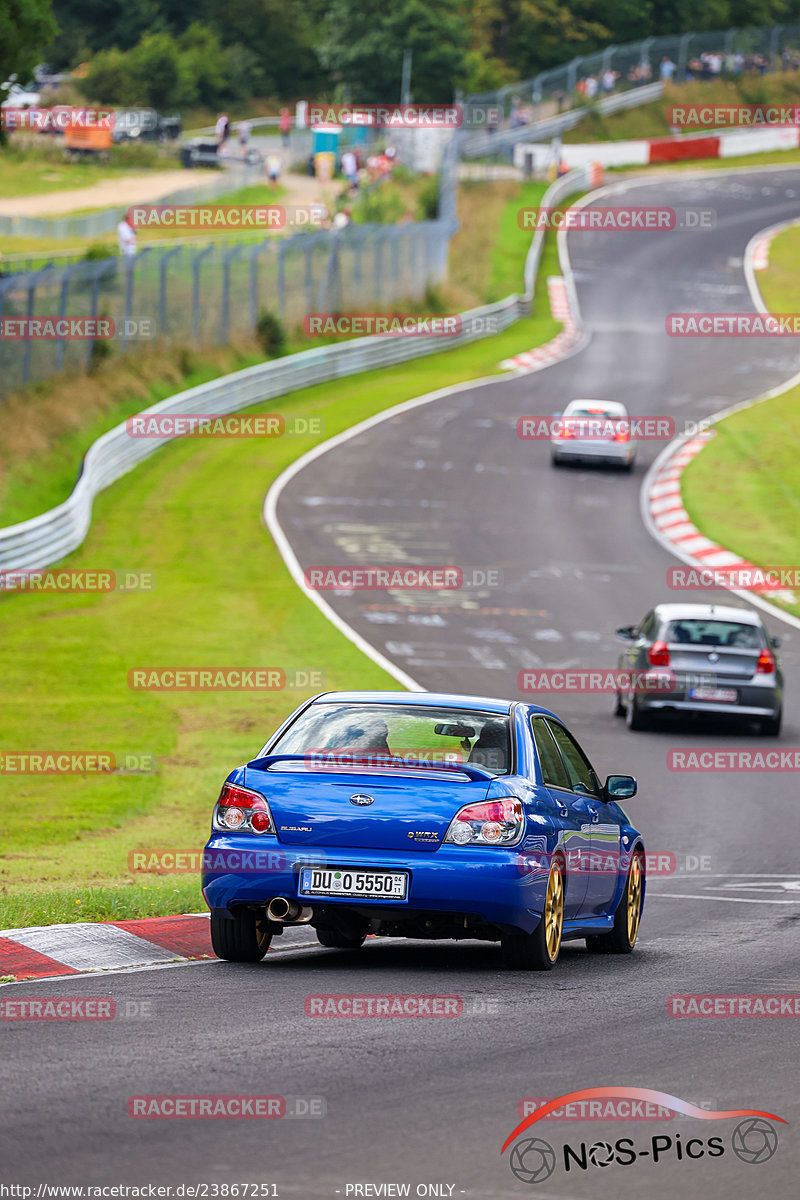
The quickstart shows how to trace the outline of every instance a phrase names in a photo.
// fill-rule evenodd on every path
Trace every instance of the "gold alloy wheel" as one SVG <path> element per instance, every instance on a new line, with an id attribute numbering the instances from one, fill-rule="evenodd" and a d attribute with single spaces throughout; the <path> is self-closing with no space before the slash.
<path id="1" fill-rule="evenodd" d="M 559 951 L 562 930 L 564 902 L 564 880 L 559 864 L 554 862 L 548 880 L 544 912 L 545 930 L 545 938 L 547 953 L 551 962 L 555 961 Z"/>
<path id="2" fill-rule="evenodd" d="M 268 951 L 271 940 L 271 933 L 266 918 L 257 917 L 255 925 L 256 938 L 258 949 Z"/>
<path id="3" fill-rule="evenodd" d="M 629 873 L 627 889 L 627 926 L 628 938 L 630 945 L 634 945 L 637 937 L 642 905 L 642 871 L 640 854 L 636 853 L 632 859 Z"/>

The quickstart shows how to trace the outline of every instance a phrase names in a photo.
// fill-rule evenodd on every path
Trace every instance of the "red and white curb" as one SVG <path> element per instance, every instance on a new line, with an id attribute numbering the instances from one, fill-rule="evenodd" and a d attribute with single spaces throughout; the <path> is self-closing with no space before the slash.
<path id="1" fill-rule="evenodd" d="M 12 976 L 17 980 L 79 974 L 85 972 L 157 965 L 201 958 L 213 958 L 208 913 L 167 917 L 137 919 L 102 923 L 79 923 L 0 930 L 0 976 Z"/>
<path id="2" fill-rule="evenodd" d="M 705 536 L 691 521 L 683 503 L 681 487 L 681 477 L 684 470 L 714 435 L 713 430 L 681 442 L 653 471 L 647 481 L 646 503 L 651 521 L 661 538 L 684 561 L 699 568 L 725 568 L 726 572 L 757 573 L 758 567 Z M 787 603 L 796 603 L 796 594 L 791 590 L 760 585 L 758 591 Z"/>
<path id="3" fill-rule="evenodd" d="M 585 336 L 574 320 L 566 283 L 561 276 L 550 276 L 547 281 L 550 308 L 554 318 L 563 323 L 564 328 L 554 339 L 529 351 L 518 354 L 501 362 L 499 367 L 522 374 L 540 370 L 566 357 L 576 349 Z"/>

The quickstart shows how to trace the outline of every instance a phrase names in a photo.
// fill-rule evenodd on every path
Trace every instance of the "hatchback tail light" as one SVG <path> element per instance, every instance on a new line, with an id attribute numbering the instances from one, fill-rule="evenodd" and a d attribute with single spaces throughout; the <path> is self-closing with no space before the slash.
<path id="1" fill-rule="evenodd" d="M 524 826 L 524 815 L 521 801 L 511 798 L 500 799 L 469 804 L 460 809 L 451 823 L 443 842 L 462 846 L 471 845 L 493 845 L 506 846 L 514 844 L 521 838 Z"/>
<path id="2" fill-rule="evenodd" d="M 618 443 L 625 444 L 630 441 L 630 431 L 628 427 L 623 424 L 618 424 L 615 428 L 614 432 L 612 436 L 613 440 Z"/>
<path id="3" fill-rule="evenodd" d="M 575 437 L 575 430 L 573 425 L 565 421 L 559 435 L 563 439 L 569 439 Z"/>
<path id="4" fill-rule="evenodd" d="M 651 666 L 668 667 L 670 664 L 670 654 L 667 644 L 660 640 L 653 643 L 648 652 L 648 661 Z"/>
<path id="5" fill-rule="evenodd" d="M 773 673 L 776 669 L 776 662 L 773 654 L 767 647 L 761 651 L 756 664 L 756 673 Z"/>
<path id="6" fill-rule="evenodd" d="M 275 835 L 275 826 L 266 799 L 258 793 L 242 787 L 227 783 L 223 786 L 215 807 L 212 820 L 212 829 L 222 832 L 250 832 L 261 835 L 266 834 Z"/>

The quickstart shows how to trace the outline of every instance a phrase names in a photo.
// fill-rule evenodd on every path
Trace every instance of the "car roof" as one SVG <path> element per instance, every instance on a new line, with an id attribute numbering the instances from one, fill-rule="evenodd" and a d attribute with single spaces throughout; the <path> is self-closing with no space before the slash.
<path id="1" fill-rule="evenodd" d="M 736 621 L 746 624 L 758 625 L 762 624 L 760 616 L 750 609 L 734 605 L 664 603 L 656 606 L 656 611 L 659 616 L 667 620 L 688 619 L 714 619 Z"/>
<path id="2" fill-rule="evenodd" d="M 565 412 L 568 412 L 573 406 L 580 405 L 591 405 L 602 406 L 605 411 L 621 414 L 625 414 L 627 411 L 626 406 L 620 401 L 602 400 L 595 398 L 582 398 L 571 400 L 566 407 Z"/>
<path id="3" fill-rule="evenodd" d="M 376 703 L 380 704 L 477 710 L 502 715 L 508 715 L 514 701 L 492 697 L 485 697 L 457 694 L 399 690 L 395 691 L 347 691 L 322 693 L 314 698 L 312 702 Z M 527 707 L 542 714 L 553 716 L 550 710 L 525 702 Z"/>

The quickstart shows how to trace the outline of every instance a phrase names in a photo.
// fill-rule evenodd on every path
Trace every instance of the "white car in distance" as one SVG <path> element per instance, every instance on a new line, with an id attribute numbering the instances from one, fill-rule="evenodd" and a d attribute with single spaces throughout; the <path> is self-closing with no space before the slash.
<path id="1" fill-rule="evenodd" d="M 615 465 L 629 471 L 633 468 L 637 446 L 631 435 L 630 418 L 625 405 L 620 402 L 589 399 L 577 399 L 570 402 L 562 413 L 554 414 L 551 437 L 551 460 L 554 467 L 570 462 Z"/>

